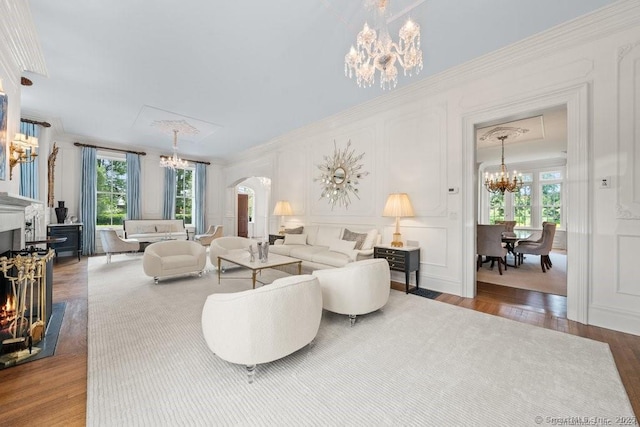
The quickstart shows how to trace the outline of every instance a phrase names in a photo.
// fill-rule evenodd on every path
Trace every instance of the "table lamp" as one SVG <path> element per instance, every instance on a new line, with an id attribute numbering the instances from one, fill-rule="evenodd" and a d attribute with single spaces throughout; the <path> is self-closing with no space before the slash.
<path id="1" fill-rule="evenodd" d="M 284 216 L 289 216 L 293 215 L 292 209 L 288 201 L 282 200 L 277 202 L 273 212 L 274 215 L 281 215 L 281 220 L 279 233 L 284 234 L 285 225 L 284 224 Z"/>
<path id="2" fill-rule="evenodd" d="M 399 229 L 399 217 L 414 217 L 414 212 L 409 197 L 406 193 L 393 193 L 388 196 L 383 212 L 383 216 L 388 217 L 396 217 L 396 225 L 395 232 L 393 235 L 393 240 L 390 245 L 393 247 L 402 247 L 401 235 Z"/>

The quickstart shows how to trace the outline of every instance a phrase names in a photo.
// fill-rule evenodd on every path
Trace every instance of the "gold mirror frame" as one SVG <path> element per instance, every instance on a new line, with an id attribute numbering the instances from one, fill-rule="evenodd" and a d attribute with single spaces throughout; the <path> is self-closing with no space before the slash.
<path id="1" fill-rule="evenodd" d="M 320 181 L 322 188 L 320 199 L 327 198 L 333 209 L 337 205 L 347 208 L 351 202 L 350 195 L 352 194 L 359 198 L 358 191 L 359 180 L 367 176 L 370 172 L 362 171 L 363 166 L 360 162 L 366 153 L 355 155 L 355 149 L 350 149 L 351 141 L 349 140 L 345 149 L 339 151 L 334 140 L 334 152 L 332 156 L 324 156 L 324 163 L 317 166 L 322 174 L 313 181 Z"/>

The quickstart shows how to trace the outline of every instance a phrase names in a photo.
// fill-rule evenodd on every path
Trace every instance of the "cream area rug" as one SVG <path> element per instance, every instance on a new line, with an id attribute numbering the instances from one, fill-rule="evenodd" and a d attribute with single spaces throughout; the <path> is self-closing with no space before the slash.
<path id="1" fill-rule="evenodd" d="M 566 253 L 551 252 L 550 257 L 554 267 L 547 269 L 547 273 L 542 272 L 540 264 L 540 257 L 535 255 L 526 255 L 524 263 L 515 268 L 508 266 L 508 269 L 500 275 L 496 264 L 492 270 L 490 267 L 491 263 L 484 263 L 482 267 L 477 273 L 477 281 L 530 290 L 564 296 L 567 296 L 567 279 L 566 268 L 567 260 Z M 513 257 L 509 254 L 508 259 L 509 265 L 513 264 Z"/>
<path id="2" fill-rule="evenodd" d="M 141 258 L 116 257 L 111 265 L 102 257 L 89 258 L 89 343 L 87 425 L 96 426 L 318 425 L 474 425 L 535 426 L 557 417 L 620 417 L 634 415 L 607 344 L 519 323 L 393 290 L 384 309 L 361 317 L 352 328 L 347 317 L 324 311 L 320 329 L 314 343 L 282 359 L 257 367 L 255 383 L 247 384 L 245 367 L 220 360 L 206 347 L 201 330 L 201 312 L 206 296 L 215 292 L 235 292 L 251 288 L 247 270 L 227 271 L 220 286 L 214 273 L 162 281 L 157 285 L 142 273 Z M 267 282 L 286 273 L 267 270 L 261 278 Z"/>

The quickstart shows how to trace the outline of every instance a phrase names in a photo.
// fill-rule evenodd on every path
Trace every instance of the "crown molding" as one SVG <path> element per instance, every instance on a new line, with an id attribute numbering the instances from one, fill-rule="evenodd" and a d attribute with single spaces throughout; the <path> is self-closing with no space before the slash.
<path id="1" fill-rule="evenodd" d="M 33 20 L 30 10 L 28 1 L 14 0 L 0 0 L 0 37 L 5 45 L 11 53 L 12 57 L 12 62 L 22 71 L 28 71 L 47 76 L 48 74 L 38 35 Z"/>

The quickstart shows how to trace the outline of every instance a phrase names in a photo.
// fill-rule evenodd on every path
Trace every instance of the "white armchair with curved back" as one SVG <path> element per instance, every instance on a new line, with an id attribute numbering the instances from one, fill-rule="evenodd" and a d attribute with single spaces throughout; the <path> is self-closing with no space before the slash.
<path id="1" fill-rule="evenodd" d="M 116 230 L 112 229 L 100 229 L 100 235 L 103 249 L 106 255 L 106 259 L 107 263 L 111 263 L 111 254 L 130 253 L 134 253 L 140 251 L 140 242 L 136 239 L 124 239 L 118 236 Z"/>
<path id="2" fill-rule="evenodd" d="M 146 275 L 154 278 L 155 284 L 158 284 L 159 278 L 164 277 L 193 273 L 197 273 L 200 277 L 204 270 L 206 263 L 206 248 L 198 243 L 192 241 L 182 240 L 169 240 L 153 243 L 146 247 L 143 257 L 143 269 Z"/>
<path id="3" fill-rule="evenodd" d="M 323 308 L 335 313 L 348 315 L 352 327 L 356 320 L 356 316 L 373 312 L 381 308 L 387 303 L 390 293 L 390 271 L 387 259 L 377 258 L 352 262 L 341 268 L 315 270 L 312 274 L 319 279 L 323 297 Z"/>
<path id="4" fill-rule="evenodd" d="M 202 313 L 202 329 L 205 340 L 212 352 L 225 361 L 236 364 L 246 365 L 249 383 L 253 382 L 255 365 L 271 362 L 284 357 L 300 349 L 311 342 L 317 336 L 322 314 L 322 294 L 317 278 L 310 275 L 296 275 L 275 280 L 272 284 L 256 289 L 233 293 L 218 293 L 207 296 Z"/>

